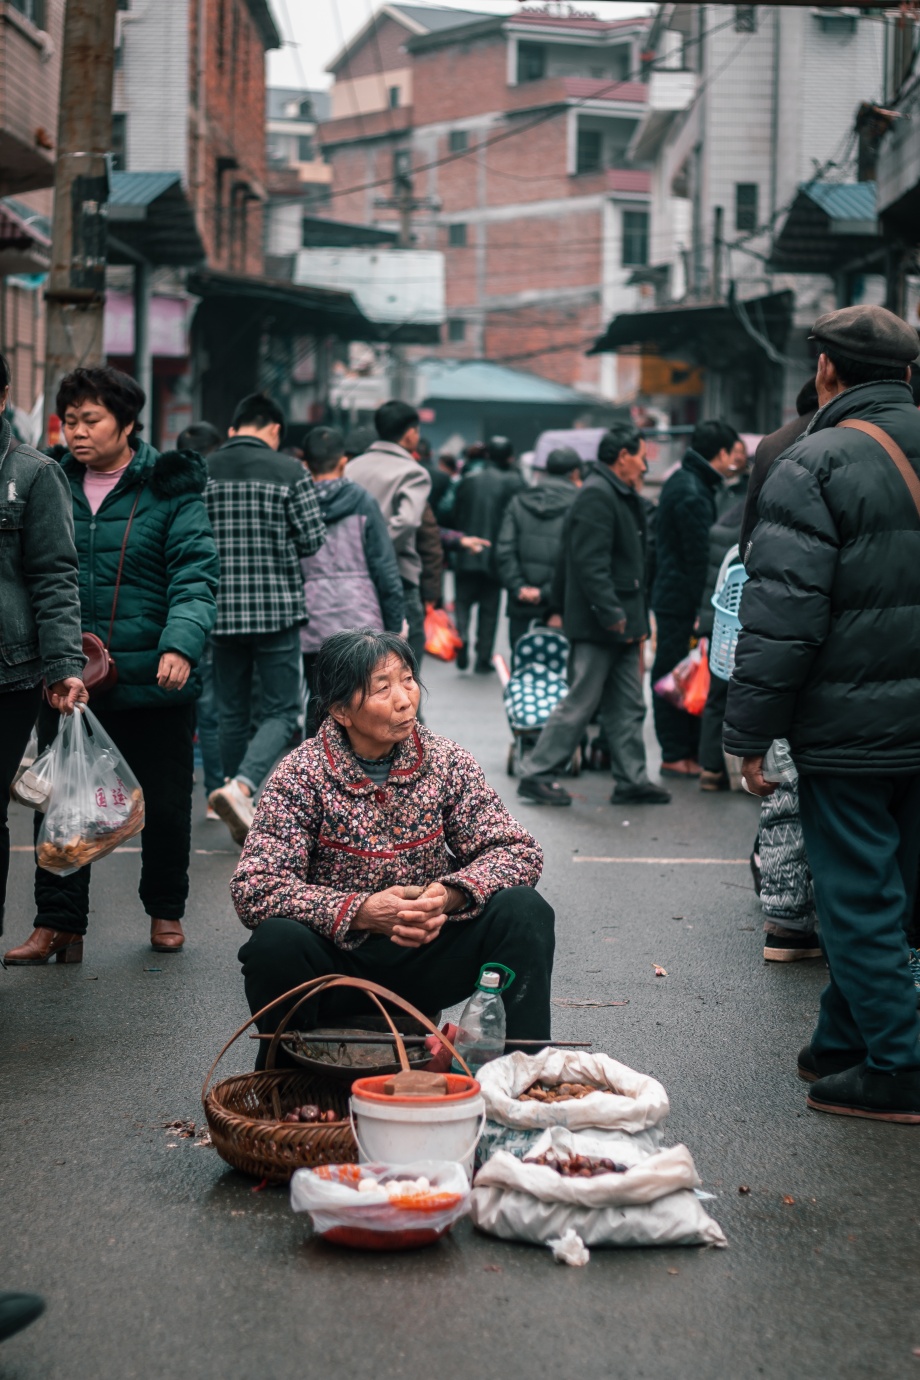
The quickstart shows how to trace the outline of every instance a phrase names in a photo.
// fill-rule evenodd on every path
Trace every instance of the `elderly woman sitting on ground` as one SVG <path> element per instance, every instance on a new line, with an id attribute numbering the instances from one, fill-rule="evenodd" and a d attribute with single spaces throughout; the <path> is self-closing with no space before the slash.
<path id="1" fill-rule="evenodd" d="M 264 789 L 231 888 L 238 915 L 254 933 L 240 951 L 247 998 L 253 1013 L 304 981 L 334 973 L 376 980 L 431 1015 L 469 997 L 484 962 L 503 962 L 518 975 L 504 995 L 508 1041 L 550 1038 L 550 985 L 554 945 L 552 908 L 534 889 L 542 871 L 542 851 L 534 839 L 513 819 L 469 752 L 417 723 L 420 689 L 414 653 L 399 636 L 362 629 L 337 633 L 322 645 L 314 673 L 323 721 L 318 733 L 282 761 Z M 368 1011 L 367 999 L 341 988 L 321 999 L 322 1023 Z M 265 1018 L 262 1032 L 274 1030 L 281 1016 L 278 1007 Z M 418 899 L 406 898 L 406 887 L 425 887 Z"/>

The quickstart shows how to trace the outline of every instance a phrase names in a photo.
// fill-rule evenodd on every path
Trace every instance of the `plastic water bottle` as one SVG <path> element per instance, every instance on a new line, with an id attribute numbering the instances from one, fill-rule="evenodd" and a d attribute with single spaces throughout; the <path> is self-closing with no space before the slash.
<path id="1" fill-rule="evenodd" d="M 481 971 L 476 989 L 463 1010 L 455 1043 L 456 1048 L 475 1076 L 482 1065 L 503 1055 L 504 1051 L 506 1024 L 504 1006 L 501 998 L 502 978 L 499 972 L 486 968 Z M 452 1072 L 462 1074 L 463 1070 L 454 1058 L 451 1068 Z"/>

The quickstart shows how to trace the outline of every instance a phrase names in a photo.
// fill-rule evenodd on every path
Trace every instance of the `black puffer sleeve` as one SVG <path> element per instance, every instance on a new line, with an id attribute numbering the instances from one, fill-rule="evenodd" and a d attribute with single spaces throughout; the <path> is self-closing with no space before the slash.
<path id="1" fill-rule="evenodd" d="M 744 589 L 740 612 L 742 626 L 728 698 L 723 735 L 725 750 L 741 757 L 763 754 L 775 738 L 788 738 L 796 700 L 831 626 L 831 594 L 841 541 L 816 476 L 796 459 L 797 446 L 773 466 L 762 489 L 758 520 L 746 565 L 750 578 Z"/>

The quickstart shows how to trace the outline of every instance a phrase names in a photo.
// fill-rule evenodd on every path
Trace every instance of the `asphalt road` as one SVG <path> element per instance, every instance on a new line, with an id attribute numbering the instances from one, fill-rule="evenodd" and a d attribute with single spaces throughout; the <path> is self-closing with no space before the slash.
<path id="1" fill-rule="evenodd" d="M 730 1248 L 594 1251 L 587 1269 L 557 1267 L 547 1250 L 491 1241 L 462 1223 L 444 1244 L 412 1256 L 363 1256 L 309 1242 L 282 1189 L 256 1191 L 209 1150 L 167 1135 L 161 1124 L 178 1116 L 200 1119 L 199 1088 L 210 1059 L 246 1014 L 235 954 L 243 936 L 226 891 L 236 852 L 221 825 L 196 821 L 188 951 L 177 957 L 152 954 L 136 893 L 137 855 L 117 854 L 96 867 L 91 925 L 84 964 L 0 972 L 0 1287 L 36 1289 L 49 1299 L 46 1317 L 0 1349 L 1 1380 L 219 1380 L 285 1380 L 313 1376 L 347 1380 L 561 1380 L 567 1378 L 851 1380 L 919 1374 L 920 1310 L 917 1287 L 919 1131 L 811 1114 L 795 1072 L 795 1053 L 807 1037 L 823 980 L 821 963 L 763 964 L 759 914 L 746 864 L 757 812 L 749 798 L 704 795 L 682 783 L 671 806 L 613 809 L 608 780 L 589 774 L 572 783 L 577 796 L 572 810 L 519 807 L 547 851 L 543 890 L 557 912 L 556 997 L 629 1002 L 592 1011 L 556 1006 L 555 1037 L 593 1039 L 598 1048 L 661 1079 L 672 1100 L 668 1139 L 689 1144 Z M 496 683 L 429 666 L 429 724 L 475 750 L 494 784 L 513 802 L 515 785 L 503 773 L 509 739 Z M 25 850 L 14 857 L 6 937 L 16 943 L 31 925 L 31 861 Z M 15 843 L 27 846 L 27 816 L 16 810 Z M 251 1045 L 227 1066 L 248 1068 Z"/>

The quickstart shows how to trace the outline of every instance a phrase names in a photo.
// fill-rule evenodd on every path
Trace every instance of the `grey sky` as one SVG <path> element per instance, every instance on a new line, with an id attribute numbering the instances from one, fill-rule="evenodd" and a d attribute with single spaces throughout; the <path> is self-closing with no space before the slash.
<path id="1" fill-rule="evenodd" d="M 268 81 L 271 86 L 306 86 L 312 88 L 328 86 L 330 78 L 323 69 L 347 40 L 363 26 L 379 6 L 378 0 L 271 0 L 272 9 L 286 45 L 282 50 L 268 54 Z M 649 10 L 650 5 L 641 3 L 613 3 L 609 0 L 577 0 L 577 9 L 624 18 Z M 513 13 L 521 7 L 515 0 L 439 0 L 439 5 L 491 14 Z"/>

